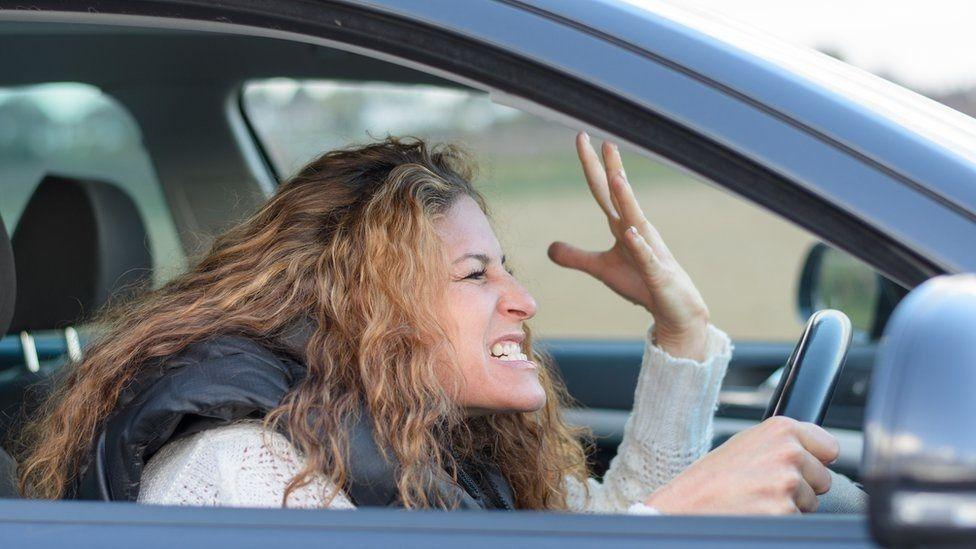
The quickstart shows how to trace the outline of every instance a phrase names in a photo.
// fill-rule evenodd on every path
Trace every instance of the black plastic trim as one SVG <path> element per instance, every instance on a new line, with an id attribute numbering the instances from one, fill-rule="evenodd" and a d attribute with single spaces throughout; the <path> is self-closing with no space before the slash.
<path id="1" fill-rule="evenodd" d="M 246 129 L 247 133 L 260 157 L 263 167 L 276 184 L 280 184 L 282 180 L 281 176 L 272 160 L 263 140 L 254 125 L 247 111 L 244 95 L 248 82 L 244 82 L 235 92 L 236 107 Z"/>

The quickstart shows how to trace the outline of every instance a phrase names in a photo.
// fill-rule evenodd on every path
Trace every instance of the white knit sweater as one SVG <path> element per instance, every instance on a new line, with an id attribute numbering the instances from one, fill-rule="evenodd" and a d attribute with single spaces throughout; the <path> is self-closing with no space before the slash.
<path id="1" fill-rule="evenodd" d="M 625 427 L 623 440 L 602 481 L 588 480 L 588 490 L 576 479 L 567 477 L 568 505 L 571 510 L 581 512 L 648 512 L 640 502 L 709 450 L 712 432 L 712 419 L 720 386 L 731 356 L 731 341 L 722 331 L 710 326 L 706 343 L 706 359 L 702 362 L 672 357 L 651 342 L 649 330 L 635 396 L 634 407 Z M 280 507 L 286 485 L 302 468 L 303 459 L 283 435 L 263 429 L 260 422 L 248 421 L 209 430 L 169 443 L 151 458 L 141 478 L 140 503 L 210 506 Z M 331 487 L 321 475 L 313 482 L 293 492 L 286 503 L 288 507 L 323 508 Z M 327 507 L 335 509 L 352 509 L 355 505 L 340 492 Z"/>

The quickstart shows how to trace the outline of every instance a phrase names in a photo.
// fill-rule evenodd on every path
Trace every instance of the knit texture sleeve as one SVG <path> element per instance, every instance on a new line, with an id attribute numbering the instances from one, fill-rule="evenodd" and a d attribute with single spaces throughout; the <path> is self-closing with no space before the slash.
<path id="1" fill-rule="evenodd" d="M 627 512 L 636 503 L 642 502 L 655 490 L 669 481 L 709 450 L 712 437 L 712 420 L 717 403 L 719 390 L 731 357 L 732 345 L 727 335 L 709 324 L 706 342 L 706 358 L 702 361 L 673 357 L 651 342 L 652 329 L 648 330 L 641 370 L 635 391 L 634 406 L 625 426 L 623 439 L 601 483 L 590 478 L 585 485 L 574 478 L 567 478 L 568 503 L 570 510 L 582 512 Z"/>
<path id="2" fill-rule="evenodd" d="M 284 506 L 283 499 L 286 486 L 303 467 L 303 459 L 283 435 L 263 428 L 260 422 L 242 422 L 206 431 L 169 443 L 150 459 L 143 473 L 139 503 L 171 505 L 312 508 L 352 509 L 355 505 L 341 492 L 326 506 L 332 487 L 323 475 L 315 475 L 310 483 L 292 492 Z"/>

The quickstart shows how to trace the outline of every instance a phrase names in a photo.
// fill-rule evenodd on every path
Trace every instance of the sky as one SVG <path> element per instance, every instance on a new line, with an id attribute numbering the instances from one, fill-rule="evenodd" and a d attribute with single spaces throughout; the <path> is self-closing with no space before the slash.
<path id="1" fill-rule="evenodd" d="M 976 0 L 927 0 L 923 2 L 898 0 L 672 0 L 673 4 L 685 4 L 709 9 L 766 31 L 790 42 L 839 53 L 847 62 L 875 73 L 890 74 L 902 83 L 922 91 L 944 92 L 976 85 Z"/>

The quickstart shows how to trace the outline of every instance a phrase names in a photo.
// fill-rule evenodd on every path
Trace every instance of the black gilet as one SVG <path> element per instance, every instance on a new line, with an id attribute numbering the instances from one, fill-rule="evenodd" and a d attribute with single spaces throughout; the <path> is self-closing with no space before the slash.
<path id="1" fill-rule="evenodd" d="M 276 407 L 282 399 L 306 375 L 302 359 L 310 331 L 308 325 L 300 324 L 287 335 L 268 345 L 243 336 L 225 335 L 195 344 L 147 369 L 125 388 L 114 413 L 104 422 L 78 479 L 69 491 L 68 498 L 123 501 L 137 501 L 144 466 L 153 455 L 167 443 L 189 435 L 247 418 L 260 418 Z M 402 506 L 395 480 L 398 465 L 393 458 L 384 457 L 373 434 L 372 421 L 364 412 L 357 419 L 349 422 L 350 452 L 348 463 L 349 479 L 342 490 L 358 506 Z M 509 483 L 493 464 L 468 460 L 461 463 L 456 484 L 447 473 L 436 476 L 432 496 L 457 509 L 515 509 L 514 499 Z"/>

